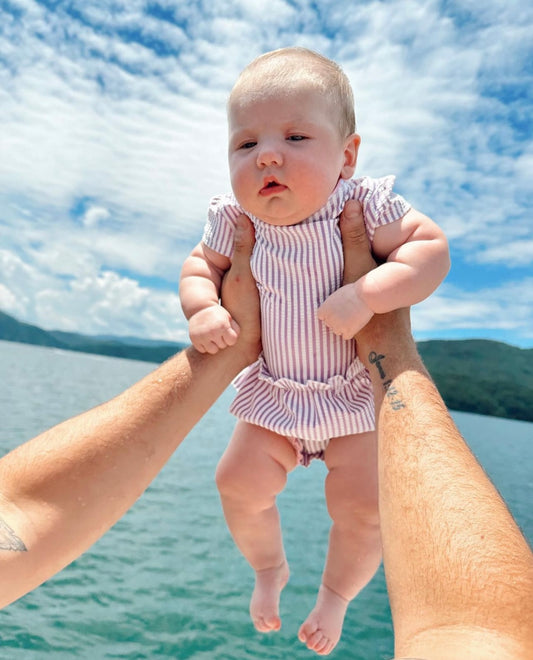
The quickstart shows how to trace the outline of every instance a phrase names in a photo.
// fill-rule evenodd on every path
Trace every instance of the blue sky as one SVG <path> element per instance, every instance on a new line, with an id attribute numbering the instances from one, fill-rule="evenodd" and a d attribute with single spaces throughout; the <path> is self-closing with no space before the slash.
<path id="1" fill-rule="evenodd" d="M 230 189 L 226 160 L 225 99 L 239 71 L 257 54 L 282 46 L 303 44 L 340 62 L 352 82 L 362 143 L 356 175 L 397 175 L 396 187 L 415 207 L 435 219 L 450 237 L 452 272 L 434 295 L 413 309 L 413 326 L 417 339 L 483 337 L 533 347 L 533 148 L 532 139 L 533 49 L 533 6 L 520 0 L 453 1 L 397 0 L 350 2 L 335 0 L 187 0 L 64 0 L 0 0 L 0 309 L 41 327 L 95 334 L 113 334 L 184 340 L 188 336 L 176 292 L 182 261 L 200 237 L 210 197 Z"/>

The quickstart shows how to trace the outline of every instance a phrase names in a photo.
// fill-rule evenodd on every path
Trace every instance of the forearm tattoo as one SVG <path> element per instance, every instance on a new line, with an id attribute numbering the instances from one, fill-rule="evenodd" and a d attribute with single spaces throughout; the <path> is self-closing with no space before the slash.
<path id="1" fill-rule="evenodd" d="M 388 378 L 381 362 L 386 359 L 386 356 L 372 351 L 369 355 L 369 362 L 376 367 L 380 377 L 387 401 L 388 401 L 392 409 L 396 411 L 406 407 L 405 403 L 402 400 L 399 392 L 392 384 L 392 379 Z"/>
<path id="2" fill-rule="evenodd" d="M 27 548 L 23 542 L 14 532 L 6 522 L 0 517 L 0 550 L 14 551 L 19 552 L 26 552 Z"/>

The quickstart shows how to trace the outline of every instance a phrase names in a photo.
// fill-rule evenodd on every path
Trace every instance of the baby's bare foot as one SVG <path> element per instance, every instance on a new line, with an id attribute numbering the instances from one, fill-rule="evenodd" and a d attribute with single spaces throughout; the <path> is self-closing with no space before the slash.
<path id="1" fill-rule="evenodd" d="M 283 563 L 275 567 L 256 571 L 256 576 L 255 585 L 250 604 L 250 614 L 255 627 L 259 632 L 267 632 L 276 631 L 281 628 L 281 620 L 279 616 L 279 602 L 281 592 L 287 583 L 289 576 L 289 568 L 287 563 L 284 559 Z"/>
<path id="2" fill-rule="evenodd" d="M 314 650 L 318 655 L 328 655 L 336 646 L 341 636 L 343 623 L 349 601 L 325 586 L 321 584 L 315 606 L 299 630 L 298 637 L 310 650 Z"/>

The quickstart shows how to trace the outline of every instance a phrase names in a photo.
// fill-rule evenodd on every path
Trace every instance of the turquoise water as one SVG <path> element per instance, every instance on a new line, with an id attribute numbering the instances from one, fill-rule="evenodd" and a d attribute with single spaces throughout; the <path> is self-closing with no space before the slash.
<path id="1" fill-rule="evenodd" d="M 214 469 L 231 432 L 233 420 L 226 411 L 233 392 L 228 391 L 195 429 L 142 498 L 124 518 L 86 554 L 40 588 L 0 612 L 0 660 L 143 658 L 193 658 L 197 660 L 300 659 L 317 657 L 296 641 L 297 630 L 313 605 L 325 555 L 329 524 L 323 497 L 324 466 L 315 461 L 310 468 L 294 471 L 279 501 L 287 551 L 292 570 L 291 579 L 282 596 L 281 611 L 283 626 L 279 633 L 265 636 L 255 632 L 248 618 L 248 604 L 254 577 L 234 546 L 224 524 L 213 479 Z M 0 388 L 0 450 L 2 454 L 53 424 L 113 396 L 154 367 L 144 363 L 0 342 L 0 368 L 3 376 Z M 457 424 L 504 497 L 527 537 L 533 540 L 533 461 L 533 424 L 465 414 L 454 414 Z M 393 655 L 392 626 L 382 570 L 349 608 L 342 640 L 330 657 L 334 659 L 377 660 L 389 658 Z"/>

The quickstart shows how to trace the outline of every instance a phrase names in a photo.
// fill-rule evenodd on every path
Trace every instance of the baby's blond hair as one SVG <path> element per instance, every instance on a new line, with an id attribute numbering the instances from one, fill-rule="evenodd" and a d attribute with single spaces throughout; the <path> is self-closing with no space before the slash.
<path id="1" fill-rule="evenodd" d="M 353 92 L 347 76 L 337 63 L 314 51 L 300 47 L 289 47 L 268 52 L 254 59 L 240 74 L 230 94 L 228 106 L 237 100 L 240 94 L 244 92 L 258 96 L 266 94 L 287 92 L 295 80 L 304 81 L 321 93 L 327 96 L 339 116 L 339 130 L 342 138 L 349 137 L 356 129 Z"/>

